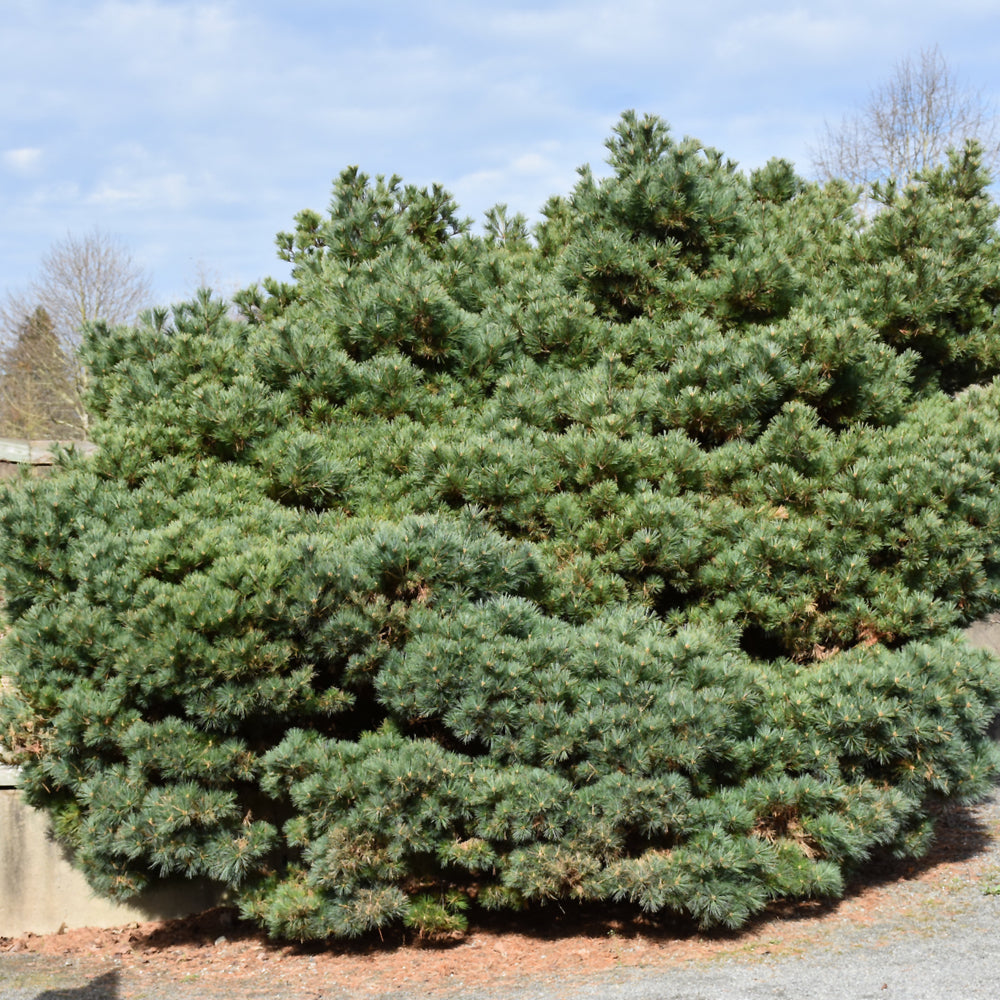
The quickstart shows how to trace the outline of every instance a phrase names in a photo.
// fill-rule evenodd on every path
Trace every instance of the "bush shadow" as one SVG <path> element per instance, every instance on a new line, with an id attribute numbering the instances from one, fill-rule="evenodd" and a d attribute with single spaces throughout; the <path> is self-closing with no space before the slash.
<path id="1" fill-rule="evenodd" d="M 100 976 L 81 986 L 46 990 L 36 995 L 32 1000 L 119 1000 L 119 970 L 113 970 Z"/>

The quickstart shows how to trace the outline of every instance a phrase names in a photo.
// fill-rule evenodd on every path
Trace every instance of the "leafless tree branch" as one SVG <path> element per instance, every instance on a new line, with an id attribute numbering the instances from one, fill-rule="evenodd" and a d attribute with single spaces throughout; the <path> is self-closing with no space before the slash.
<path id="1" fill-rule="evenodd" d="M 81 329 L 88 323 L 101 319 L 113 324 L 132 322 L 151 301 L 151 287 L 148 277 L 119 240 L 97 229 L 82 237 L 69 236 L 53 246 L 41 261 L 39 276 L 25 291 L 9 293 L 0 304 L 0 432 L 11 436 L 77 438 L 86 436 L 89 421 L 82 402 L 88 374 L 77 358 Z"/>
<path id="2" fill-rule="evenodd" d="M 993 171 L 1000 165 L 1000 118 L 995 107 L 986 100 L 981 91 L 964 90 L 946 62 L 938 46 L 921 51 L 917 59 L 905 59 L 896 65 L 893 77 L 873 90 L 865 106 L 854 115 L 847 116 L 836 126 L 827 123 L 823 137 L 812 151 L 814 168 L 821 179 L 842 178 L 867 189 L 874 181 L 892 178 L 905 181 L 926 168 L 945 161 L 948 148 L 961 148 L 969 138 L 978 141 L 983 148 L 985 165 Z"/>

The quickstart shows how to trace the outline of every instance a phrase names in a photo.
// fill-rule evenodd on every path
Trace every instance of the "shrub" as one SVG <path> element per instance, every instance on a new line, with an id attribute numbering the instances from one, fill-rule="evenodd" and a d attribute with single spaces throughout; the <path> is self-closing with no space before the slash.
<path id="1" fill-rule="evenodd" d="M 780 160 L 746 177 L 714 150 L 673 140 L 662 121 L 625 114 L 609 143 L 612 175 L 599 181 L 587 170 L 570 196 L 551 200 L 533 237 L 499 206 L 476 237 L 445 192 L 345 170 L 326 217 L 305 211 L 277 242 L 293 276 L 237 295 L 238 317 L 206 292 L 133 328 L 91 327 L 86 342 L 99 453 L 85 461 L 67 454 L 58 475 L 5 490 L 0 517 L 8 618 L 3 662 L 19 693 L 3 701 L 4 727 L 27 730 L 23 781 L 98 890 L 126 897 L 162 873 L 215 878 L 274 936 L 307 941 L 403 924 L 426 936 L 461 934 L 471 912 L 571 900 L 627 900 L 647 911 L 687 914 L 702 926 L 739 926 L 773 899 L 836 895 L 874 849 L 916 856 L 928 846 L 932 803 L 981 796 L 998 769 L 985 729 L 1000 707 L 997 663 L 954 631 L 996 604 L 1000 582 L 996 214 L 973 146 L 915 187 L 886 193 L 884 210 L 868 225 L 852 214 L 853 191 L 804 183 Z"/>

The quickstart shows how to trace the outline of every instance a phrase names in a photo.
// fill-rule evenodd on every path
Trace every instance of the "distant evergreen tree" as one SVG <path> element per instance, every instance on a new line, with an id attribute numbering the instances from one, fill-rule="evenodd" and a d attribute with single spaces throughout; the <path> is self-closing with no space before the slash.
<path id="1" fill-rule="evenodd" d="M 10 437 L 33 439 L 70 439 L 78 436 L 79 416 L 77 411 L 79 400 L 74 378 L 74 367 L 62 348 L 48 312 L 39 305 L 17 328 L 15 340 L 0 358 L 0 434 Z"/>
<path id="2" fill-rule="evenodd" d="M 239 293 L 240 319 L 207 293 L 131 328 L 94 327 L 86 342 L 98 454 L 65 460 L 57 476 L 8 488 L 0 505 L 1 573 L 11 627 L 2 659 L 17 688 L 2 704 L 5 728 L 23 748 L 24 784 L 98 890 L 126 897 L 162 873 L 215 878 L 275 937 L 321 940 L 403 923 L 424 936 L 459 933 L 475 910 L 581 900 L 627 900 L 647 911 L 686 914 L 702 926 L 738 927 L 773 899 L 835 895 L 876 848 L 914 857 L 930 843 L 934 802 L 981 796 L 997 772 L 997 752 L 984 732 L 1000 707 L 998 664 L 953 631 L 1000 600 L 1000 431 L 991 208 L 973 152 L 900 196 L 866 229 L 844 184 L 808 185 L 780 160 L 746 177 L 714 150 L 672 138 L 664 122 L 626 113 L 609 142 L 612 175 L 600 180 L 584 169 L 574 192 L 550 201 L 535 233 L 498 205 L 477 237 L 445 192 L 345 170 L 326 216 L 304 211 L 277 245 L 293 276 Z M 931 257 L 942 270 L 944 305 L 929 291 Z"/>

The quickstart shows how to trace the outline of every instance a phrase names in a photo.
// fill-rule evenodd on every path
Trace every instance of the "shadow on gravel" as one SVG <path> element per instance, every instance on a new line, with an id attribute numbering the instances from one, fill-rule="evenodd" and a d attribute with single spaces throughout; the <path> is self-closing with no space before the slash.
<path id="1" fill-rule="evenodd" d="M 976 807 L 950 803 L 936 808 L 934 838 L 926 855 L 919 858 L 896 858 L 887 850 L 874 853 L 867 863 L 848 875 L 844 897 L 834 899 L 775 902 L 739 931 L 708 935 L 720 939 L 735 939 L 769 921 L 791 923 L 800 920 L 822 917 L 835 912 L 843 902 L 868 890 L 888 888 L 892 885 L 922 878 L 938 866 L 966 862 L 987 850 L 994 838 L 989 829 L 976 815 Z"/>
<path id="2" fill-rule="evenodd" d="M 116 1000 L 119 996 L 119 972 L 115 970 L 98 977 L 83 986 L 78 987 L 47 990 L 36 995 L 35 1000 Z"/>
<path id="3" fill-rule="evenodd" d="M 915 878 L 940 865 L 968 861 L 986 850 L 994 838 L 988 827 L 977 818 L 974 806 L 949 805 L 939 809 L 935 818 L 935 835 L 929 851 L 923 858 L 898 860 L 889 854 L 876 854 L 848 883 L 848 893 L 853 893 L 865 888 Z"/>

